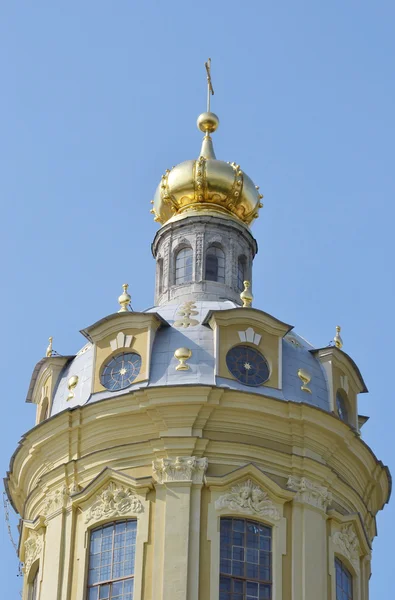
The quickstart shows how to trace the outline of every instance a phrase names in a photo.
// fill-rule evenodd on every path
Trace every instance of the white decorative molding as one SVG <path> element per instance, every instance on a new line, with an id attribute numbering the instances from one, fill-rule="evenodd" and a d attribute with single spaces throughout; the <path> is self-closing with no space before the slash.
<path id="1" fill-rule="evenodd" d="M 92 520 L 99 520 L 103 518 L 122 516 L 129 514 L 137 514 L 143 512 L 144 508 L 141 502 L 131 489 L 123 486 L 119 486 L 112 482 L 96 496 L 96 500 L 88 510 L 86 515 L 85 522 L 88 523 Z"/>
<path id="2" fill-rule="evenodd" d="M 113 351 L 114 351 L 121 348 L 129 348 L 131 345 L 134 338 L 132 335 L 126 335 L 122 332 L 118 332 L 117 337 L 110 341 L 110 346 L 112 350 Z"/>
<path id="3" fill-rule="evenodd" d="M 343 390 L 348 394 L 349 390 L 349 386 L 348 377 L 347 375 L 341 375 L 340 378 L 340 383 Z"/>
<path id="4" fill-rule="evenodd" d="M 256 333 L 252 327 L 248 327 L 245 331 L 238 331 L 239 337 L 241 342 L 249 342 L 257 346 L 258 346 L 260 342 L 262 337 L 260 334 Z"/>
<path id="5" fill-rule="evenodd" d="M 203 477 L 208 465 L 208 458 L 184 457 L 177 457 L 175 458 L 163 458 L 154 460 L 152 464 L 153 474 L 159 484 L 178 481 L 191 481 L 200 484 L 203 482 Z"/>
<path id="6" fill-rule="evenodd" d="M 24 558 L 24 565 L 23 569 L 25 573 L 29 573 L 28 572 L 33 563 L 39 555 L 41 551 L 42 547 L 42 536 L 35 531 L 31 531 L 27 539 L 24 544 L 25 551 Z"/>
<path id="7" fill-rule="evenodd" d="M 233 511 L 240 512 L 252 515 L 264 516 L 268 516 L 275 520 L 280 520 L 280 513 L 266 492 L 265 492 L 257 485 L 250 480 L 233 486 L 230 491 L 226 493 L 216 500 L 215 507 L 218 510 L 225 508 L 229 509 Z"/>
<path id="8" fill-rule="evenodd" d="M 308 479 L 303 477 L 301 478 L 290 476 L 287 483 L 287 488 L 296 492 L 295 500 L 299 502 L 308 504 L 321 510 L 326 511 L 332 500 L 332 495 L 326 487 L 314 483 Z"/>
<path id="9" fill-rule="evenodd" d="M 340 553 L 344 555 L 347 558 L 353 563 L 358 563 L 359 558 L 360 554 L 360 546 L 357 534 L 356 535 L 355 529 L 352 523 L 350 523 L 342 526 L 340 531 L 335 532 L 332 536 L 332 540 L 334 545 L 338 548 Z"/>
<path id="10" fill-rule="evenodd" d="M 45 516 L 51 515 L 58 510 L 65 507 L 69 499 L 69 493 L 68 489 L 65 484 L 63 487 L 57 490 L 46 495 L 45 498 L 42 513 Z"/>

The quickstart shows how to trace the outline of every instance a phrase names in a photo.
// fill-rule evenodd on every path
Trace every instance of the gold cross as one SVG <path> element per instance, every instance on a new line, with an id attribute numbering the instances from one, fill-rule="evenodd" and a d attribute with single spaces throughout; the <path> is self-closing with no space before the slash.
<path id="1" fill-rule="evenodd" d="M 205 64 L 205 66 L 207 74 L 207 83 L 208 87 L 207 94 L 207 112 L 210 112 L 210 96 L 214 94 L 214 90 L 212 85 L 211 74 L 211 58 L 209 58 Z"/>

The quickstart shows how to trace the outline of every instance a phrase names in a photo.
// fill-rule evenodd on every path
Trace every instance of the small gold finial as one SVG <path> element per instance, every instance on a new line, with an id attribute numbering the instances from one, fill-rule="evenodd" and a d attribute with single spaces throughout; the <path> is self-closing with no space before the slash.
<path id="1" fill-rule="evenodd" d="M 119 296 L 118 301 L 121 307 L 119 311 L 117 312 L 129 312 L 128 308 L 130 304 L 131 300 L 131 297 L 129 293 L 128 294 L 128 289 L 129 285 L 127 284 L 123 284 L 123 293 Z"/>
<path id="2" fill-rule="evenodd" d="M 297 373 L 302 382 L 301 390 L 311 394 L 312 392 L 308 385 L 311 380 L 311 376 L 307 371 L 303 369 L 299 369 Z"/>
<path id="3" fill-rule="evenodd" d="M 336 326 L 336 334 L 334 338 L 334 342 L 336 347 L 340 349 L 343 347 L 343 341 L 340 335 L 341 328 L 340 326 Z"/>
<path id="4" fill-rule="evenodd" d="M 174 357 L 179 361 L 179 363 L 175 368 L 177 371 L 182 370 L 189 370 L 190 366 L 185 362 L 192 357 L 192 351 L 188 348 L 182 347 L 177 349 L 174 353 Z"/>
<path id="5" fill-rule="evenodd" d="M 78 383 L 79 378 L 77 377 L 79 376 L 74 375 L 69 378 L 68 383 L 69 395 L 68 393 L 67 401 L 69 401 L 75 397 L 74 390 Z"/>
<path id="6" fill-rule="evenodd" d="M 250 290 L 251 283 L 247 280 L 243 282 L 244 284 L 244 290 L 241 292 L 240 297 L 243 303 L 243 307 L 251 307 L 253 299 L 253 295 L 251 291 Z"/>
<path id="7" fill-rule="evenodd" d="M 46 350 L 46 357 L 51 357 L 53 352 L 53 345 L 52 347 L 53 340 L 53 336 L 49 337 L 49 344 Z"/>

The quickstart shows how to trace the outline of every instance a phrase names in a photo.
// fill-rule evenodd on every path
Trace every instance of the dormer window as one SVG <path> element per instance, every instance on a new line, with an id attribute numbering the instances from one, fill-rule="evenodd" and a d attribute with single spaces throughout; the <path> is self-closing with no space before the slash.
<path id="1" fill-rule="evenodd" d="M 184 247 L 176 253 L 175 272 L 175 284 L 177 285 L 190 282 L 192 281 L 193 255 L 192 248 L 188 247 Z"/>
<path id="2" fill-rule="evenodd" d="M 225 283 L 225 255 L 223 251 L 220 247 L 214 246 L 210 246 L 207 251 L 206 256 L 205 279 L 209 281 L 215 281 L 221 283 Z"/>
<path id="3" fill-rule="evenodd" d="M 337 413 L 340 419 L 345 422 L 348 423 L 349 418 L 348 413 L 347 402 L 343 395 L 341 391 L 338 391 L 336 395 L 336 407 Z"/>

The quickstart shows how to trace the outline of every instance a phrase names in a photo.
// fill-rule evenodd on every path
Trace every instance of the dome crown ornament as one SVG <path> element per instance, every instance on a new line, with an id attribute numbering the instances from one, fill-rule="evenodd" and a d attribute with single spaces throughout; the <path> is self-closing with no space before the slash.
<path id="1" fill-rule="evenodd" d="M 168 222 L 181 219 L 192 214 L 218 214 L 225 215 L 249 226 L 258 215 L 259 209 L 263 206 L 261 202 L 262 195 L 252 181 L 235 162 L 227 162 L 216 159 L 211 134 L 216 131 L 219 125 L 219 118 L 210 109 L 210 98 L 214 93 L 211 78 L 211 59 L 205 65 L 207 73 L 208 93 L 207 110 L 198 117 L 197 126 L 204 134 L 200 155 L 196 160 L 187 160 L 165 172 L 157 189 L 153 200 L 151 212 L 154 216 L 154 220 L 163 225 Z"/>

